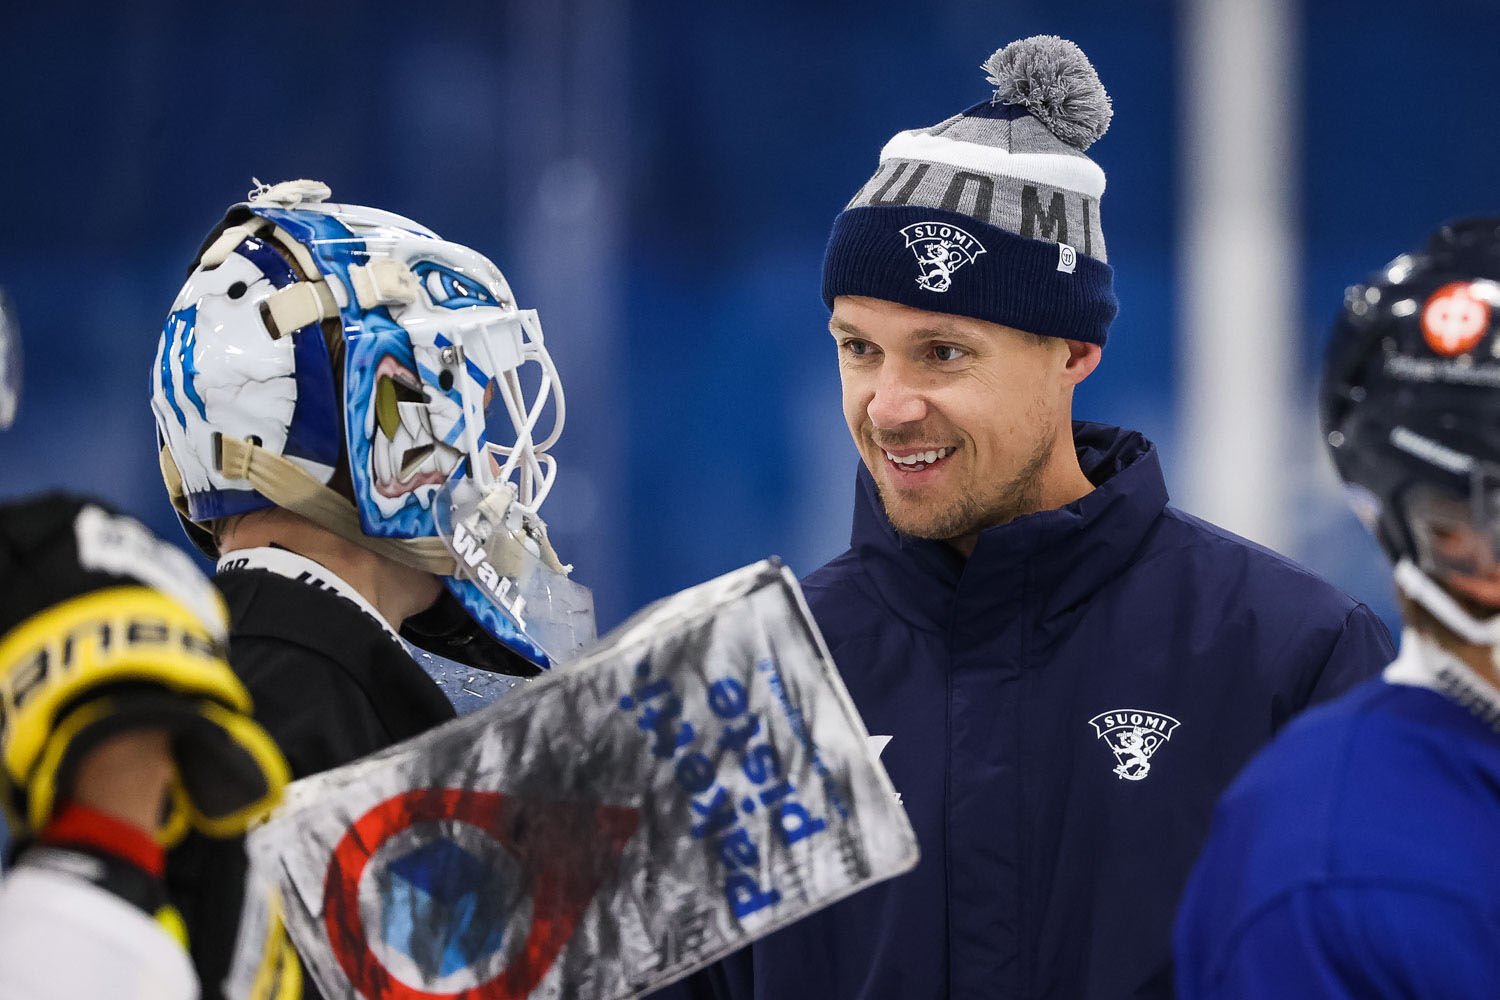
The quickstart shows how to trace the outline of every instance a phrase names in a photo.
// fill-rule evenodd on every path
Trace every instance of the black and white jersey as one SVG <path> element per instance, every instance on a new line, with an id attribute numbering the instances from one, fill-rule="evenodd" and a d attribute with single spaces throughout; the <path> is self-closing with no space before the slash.
<path id="1" fill-rule="evenodd" d="M 231 616 L 230 662 L 254 699 L 255 717 L 277 742 L 289 762 L 294 779 L 331 769 L 416 735 L 456 716 L 453 707 L 437 685 L 415 662 L 384 622 L 341 593 L 348 587 L 319 566 L 322 578 L 289 576 L 247 564 L 237 568 L 227 555 L 215 580 L 226 598 Z M 189 929 L 191 952 L 207 998 L 216 998 L 229 967 L 239 923 L 247 865 L 243 840 L 218 841 L 193 835 L 168 857 L 168 888 Z M 304 976 L 304 996 L 317 997 L 315 986 Z"/>

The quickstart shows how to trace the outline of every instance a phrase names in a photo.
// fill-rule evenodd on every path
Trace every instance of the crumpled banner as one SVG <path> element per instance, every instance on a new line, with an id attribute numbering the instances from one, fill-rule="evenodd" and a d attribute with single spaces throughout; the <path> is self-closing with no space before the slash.
<path id="1" fill-rule="evenodd" d="M 253 889 L 280 895 L 288 930 L 326 998 L 625 998 L 651 991 L 863 887 L 911 869 L 918 859 L 916 839 L 792 577 L 777 561 L 764 561 L 665 599 L 635 615 L 570 666 L 519 687 L 488 707 L 360 762 L 292 784 L 282 807 L 249 838 Z"/>

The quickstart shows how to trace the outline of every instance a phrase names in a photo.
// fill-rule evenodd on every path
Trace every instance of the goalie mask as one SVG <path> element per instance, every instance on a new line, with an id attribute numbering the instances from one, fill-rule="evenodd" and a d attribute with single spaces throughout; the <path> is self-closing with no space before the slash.
<path id="1" fill-rule="evenodd" d="M 1483 578 L 1500 573 L 1500 219 L 1470 219 L 1444 226 L 1431 236 L 1426 246 L 1397 258 L 1363 284 L 1349 288 L 1329 346 L 1320 395 L 1320 417 L 1325 440 L 1354 509 L 1395 564 L 1398 588 L 1466 640 L 1500 649 L 1500 607 L 1487 619 L 1476 618 L 1440 584 L 1456 577 Z"/>
<path id="2" fill-rule="evenodd" d="M 440 577 L 468 614 L 504 645 L 540 666 L 566 659 L 593 638 L 592 600 L 555 555 L 539 510 L 556 478 L 557 462 L 547 452 L 562 431 L 565 413 L 562 391 L 535 311 L 518 309 L 505 277 L 489 259 L 402 217 L 367 207 L 326 203 L 328 187 L 310 180 L 259 188 L 211 233 L 167 319 L 152 372 L 153 406 L 161 439 L 164 479 L 196 542 L 212 553 L 211 538 L 197 525 L 275 505 L 290 509 L 362 546 Z"/>

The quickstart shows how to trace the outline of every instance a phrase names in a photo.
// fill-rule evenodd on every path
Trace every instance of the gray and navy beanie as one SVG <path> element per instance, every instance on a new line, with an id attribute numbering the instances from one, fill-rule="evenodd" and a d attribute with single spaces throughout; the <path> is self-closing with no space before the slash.
<path id="1" fill-rule="evenodd" d="M 881 151 L 879 168 L 836 219 L 823 262 L 823 298 L 831 310 L 836 295 L 869 296 L 931 311 L 967 316 L 1039 334 L 1104 344 L 1117 307 L 1098 214 L 1106 175 L 1083 151 L 1109 128 L 1112 104 L 1089 60 L 1074 43 L 1054 36 L 1038 36 L 1010 43 L 982 64 L 995 88 L 992 98 L 934 126 L 898 133 Z"/>

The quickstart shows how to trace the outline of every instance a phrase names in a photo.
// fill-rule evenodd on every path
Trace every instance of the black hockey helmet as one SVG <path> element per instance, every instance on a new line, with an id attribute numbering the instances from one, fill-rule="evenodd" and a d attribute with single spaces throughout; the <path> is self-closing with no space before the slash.
<path id="1" fill-rule="evenodd" d="M 1487 573 L 1500 563 L 1500 218 L 1475 218 L 1445 224 L 1420 248 L 1400 256 L 1363 282 L 1348 289 L 1329 344 L 1318 398 L 1323 437 L 1354 509 L 1398 567 L 1405 562 L 1436 578 L 1446 572 Z"/>

